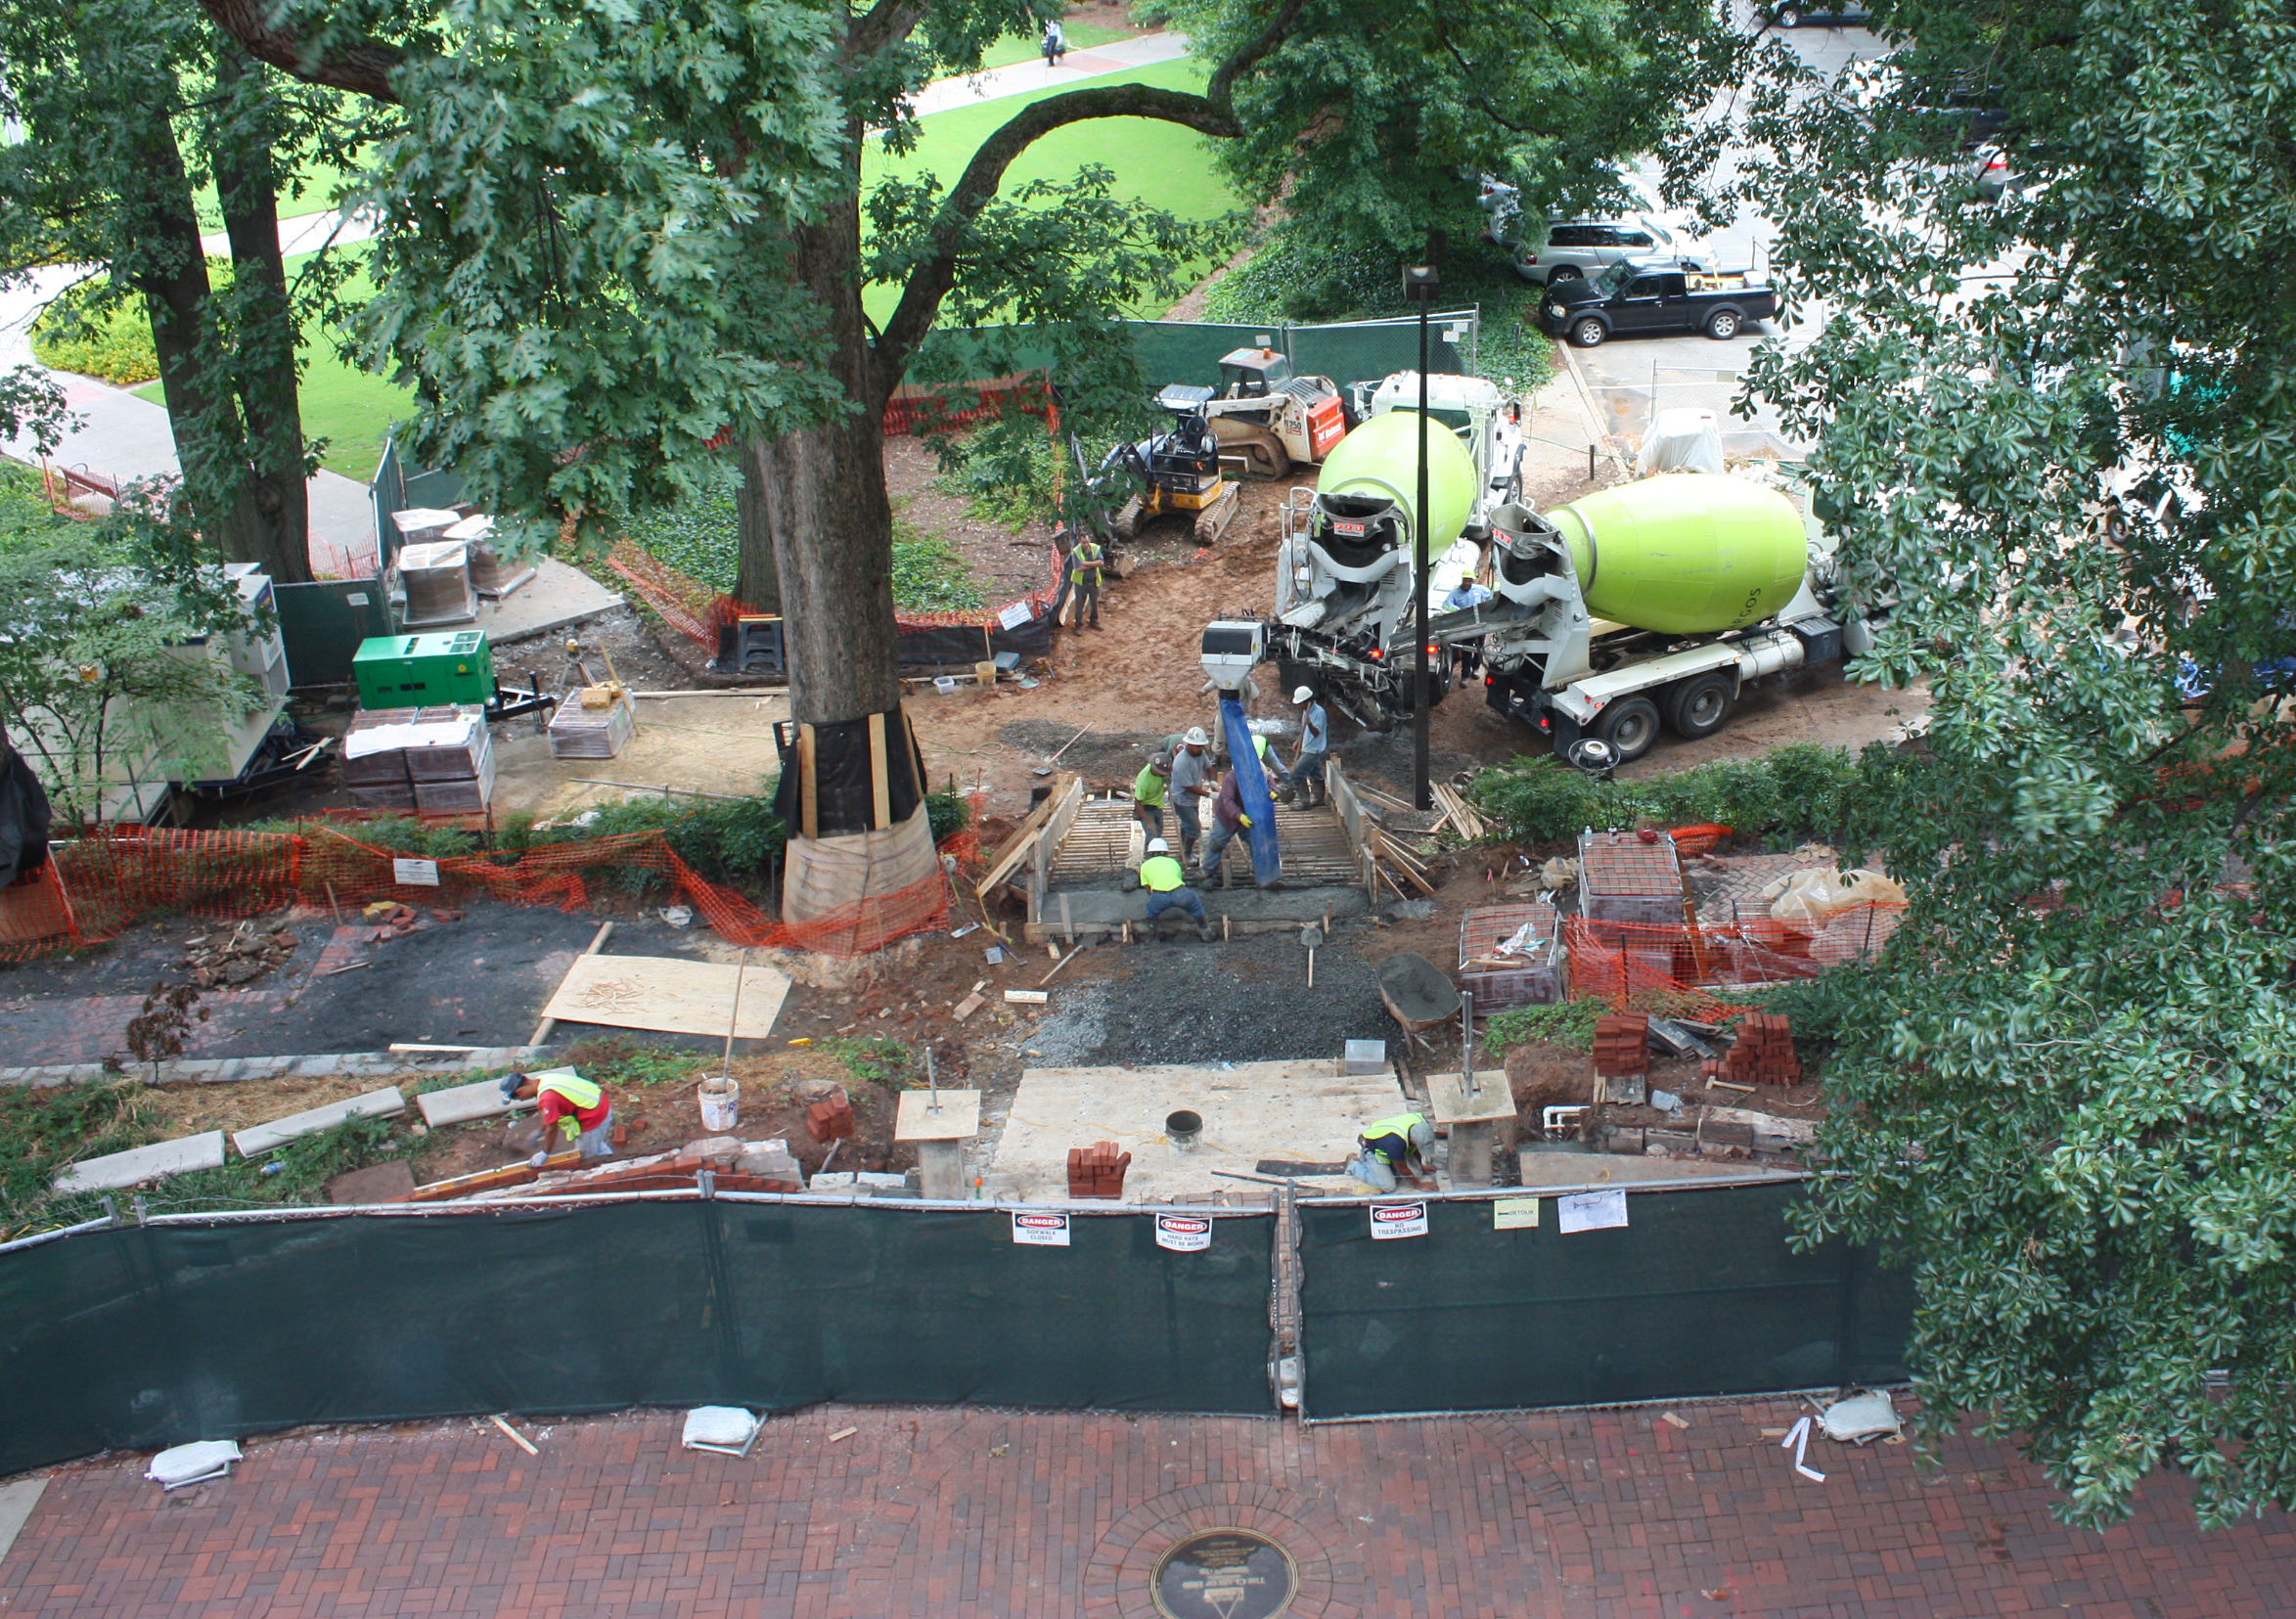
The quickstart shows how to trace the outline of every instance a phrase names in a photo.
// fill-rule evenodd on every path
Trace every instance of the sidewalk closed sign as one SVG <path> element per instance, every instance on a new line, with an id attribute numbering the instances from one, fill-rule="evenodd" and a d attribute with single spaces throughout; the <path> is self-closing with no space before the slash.
<path id="1" fill-rule="evenodd" d="M 1155 1239 L 1158 1247 L 1181 1252 L 1200 1252 L 1208 1249 L 1211 1243 L 1212 1222 L 1208 1217 L 1189 1215 L 1163 1214 L 1155 1217 Z"/>
<path id="2" fill-rule="evenodd" d="M 1065 1246 L 1070 1245 L 1070 1217 L 1064 1213 L 1041 1212 L 1014 1212 L 1012 1216 L 1013 1241 L 1020 1244 Z"/>
<path id="3" fill-rule="evenodd" d="M 1427 1206 L 1422 1200 L 1406 1203 L 1375 1203 L 1370 1206 L 1370 1236 L 1375 1239 L 1382 1239 L 1425 1237 L 1428 1233 Z"/>

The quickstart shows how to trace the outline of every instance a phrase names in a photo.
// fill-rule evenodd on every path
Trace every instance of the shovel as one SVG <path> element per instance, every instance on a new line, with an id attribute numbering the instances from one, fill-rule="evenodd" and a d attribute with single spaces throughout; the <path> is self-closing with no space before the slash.
<path id="1" fill-rule="evenodd" d="M 1307 963 L 1306 987 L 1312 988 L 1314 983 L 1315 952 L 1325 941 L 1326 936 L 1324 928 L 1312 922 L 1303 926 L 1300 937 L 1306 951 Z"/>
<path id="2" fill-rule="evenodd" d="M 1064 752 L 1093 728 L 1089 725 L 1080 730 L 1042 765 L 1032 768 L 1032 776 L 1043 777 L 1052 775 L 1052 767 Z"/>

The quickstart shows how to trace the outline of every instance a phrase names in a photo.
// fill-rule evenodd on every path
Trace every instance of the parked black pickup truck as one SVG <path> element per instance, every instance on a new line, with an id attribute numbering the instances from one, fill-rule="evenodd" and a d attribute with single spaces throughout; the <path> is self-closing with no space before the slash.
<path id="1" fill-rule="evenodd" d="M 1708 272 L 1684 263 L 1641 261 L 1620 261 L 1591 280 L 1550 283 L 1541 301 L 1540 324 L 1550 336 L 1566 336 L 1580 347 L 1598 346 L 1613 333 L 1700 329 L 1719 340 L 1734 337 L 1748 321 L 1771 317 L 1778 311 L 1775 291 L 1740 272 Z"/>

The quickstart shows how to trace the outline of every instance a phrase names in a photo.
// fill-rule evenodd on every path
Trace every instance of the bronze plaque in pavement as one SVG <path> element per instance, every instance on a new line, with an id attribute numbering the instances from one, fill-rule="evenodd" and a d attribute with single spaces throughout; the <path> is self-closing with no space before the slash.
<path id="1" fill-rule="evenodd" d="M 1297 1572 L 1287 1552 L 1267 1537 L 1242 1529 L 1215 1529 L 1192 1535 L 1167 1550 L 1155 1564 L 1151 1591 L 1157 1612 L 1167 1619 L 1274 1619 L 1286 1612 L 1297 1592 Z"/>

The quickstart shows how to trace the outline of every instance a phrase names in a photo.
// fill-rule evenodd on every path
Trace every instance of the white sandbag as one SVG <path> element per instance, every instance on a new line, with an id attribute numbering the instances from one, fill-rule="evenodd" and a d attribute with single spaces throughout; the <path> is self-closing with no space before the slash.
<path id="1" fill-rule="evenodd" d="M 1827 1437 L 1841 1442 L 1864 1444 L 1877 1438 L 1894 1437 L 1902 1430 L 1903 1418 L 1895 1411 L 1891 1398 L 1887 1392 L 1870 1392 L 1833 1402 L 1819 1415 L 1818 1424 Z"/>
<path id="2" fill-rule="evenodd" d="M 689 1410 L 681 1441 L 686 1448 L 740 1454 L 745 1452 L 762 1425 L 759 1418 L 745 1409 L 720 1406 L 704 1406 Z"/>
<path id="3" fill-rule="evenodd" d="M 174 1447 L 157 1453 L 144 1476 L 149 1480 L 161 1483 L 165 1491 L 228 1474 L 231 1464 L 242 1459 L 240 1447 L 233 1441 L 200 1441 Z"/>

